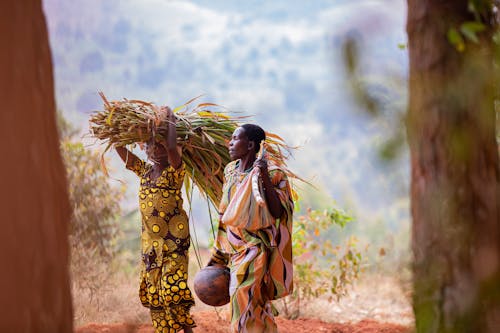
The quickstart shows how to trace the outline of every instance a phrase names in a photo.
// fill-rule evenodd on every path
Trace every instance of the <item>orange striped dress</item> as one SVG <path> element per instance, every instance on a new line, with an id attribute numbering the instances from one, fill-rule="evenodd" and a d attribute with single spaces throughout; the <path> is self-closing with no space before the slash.
<path id="1" fill-rule="evenodd" d="M 291 237 L 292 225 L 293 204 L 290 185 L 284 172 L 276 166 L 270 164 L 268 168 L 271 180 L 283 206 L 283 214 L 278 220 L 272 217 L 266 206 L 259 206 L 252 193 L 251 186 L 251 178 L 256 169 L 246 173 L 239 173 L 238 168 L 239 161 L 233 161 L 225 167 L 225 182 L 223 188 L 223 197 L 220 204 L 219 211 L 221 215 L 217 236 L 212 251 L 212 259 L 216 262 L 229 264 L 231 277 L 230 284 L 231 327 L 233 332 L 278 332 L 274 319 L 276 312 L 272 306 L 271 301 L 289 294 L 293 289 L 292 241 Z"/>

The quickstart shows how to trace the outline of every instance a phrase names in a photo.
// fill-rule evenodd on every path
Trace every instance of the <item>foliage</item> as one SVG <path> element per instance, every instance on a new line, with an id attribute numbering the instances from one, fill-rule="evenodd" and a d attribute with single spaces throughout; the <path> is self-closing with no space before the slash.
<path id="1" fill-rule="evenodd" d="M 321 211 L 308 209 L 306 214 L 300 216 L 294 220 L 293 246 L 294 264 L 294 293 L 283 300 L 286 317 L 295 318 L 300 315 L 300 304 L 302 300 L 328 295 L 330 300 L 339 299 L 347 294 L 349 288 L 359 276 L 363 259 L 361 253 L 357 247 L 357 239 L 352 236 L 347 238 L 343 245 L 334 245 L 324 234 L 333 228 L 343 229 L 348 223 L 352 222 L 352 217 L 340 209 L 333 207 L 327 210 Z"/>
<path id="2" fill-rule="evenodd" d="M 70 201 L 72 205 L 72 216 L 70 226 L 71 268 L 74 282 L 84 285 L 92 290 L 103 276 L 102 272 L 97 272 L 94 268 L 96 262 L 109 262 L 114 255 L 115 241 L 118 234 L 118 230 L 115 219 L 119 212 L 119 202 L 123 196 L 123 191 L 110 185 L 109 180 L 101 170 L 99 153 L 88 150 L 76 138 L 76 131 L 59 115 L 59 128 L 61 140 L 61 151 L 66 169 L 69 188 Z"/>
<path id="3" fill-rule="evenodd" d="M 462 22 L 457 26 L 450 27 L 447 34 L 448 40 L 455 48 L 459 52 L 464 52 L 466 48 L 466 41 L 471 42 L 476 44 L 480 44 L 480 38 L 478 35 L 487 31 L 487 27 L 491 22 L 495 20 L 495 15 L 498 10 L 499 1 L 483 0 L 469 0 L 467 8 L 473 18 L 469 21 Z M 497 43 L 498 33 L 491 36 L 493 41 Z"/>
<path id="4" fill-rule="evenodd" d="M 484 31 L 486 27 L 483 23 L 474 21 L 468 21 L 461 24 L 458 29 L 453 27 L 448 30 L 448 39 L 451 44 L 454 45 L 458 52 L 463 52 L 465 49 L 465 39 L 475 43 L 479 43 L 479 39 L 477 33 Z"/>
<path id="5" fill-rule="evenodd" d="M 61 148 L 66 167 L 69 184 L 70 199 L 73 206 L 73 211 L 70 234 L 73 240 L 82 244 L 89 249 L 97 249 L 101 255 L 108 257 L 112 254 L 112 241 L 116 235 L 117 229 L 115 225 L 114 218 L 119 211 L 119 201 L 121 197 L 121 191 L 111 187 L 108 180 L 102 172 L 100 166 L 100 154 L 86 150 L 81 142 L 62 141 Z"/>

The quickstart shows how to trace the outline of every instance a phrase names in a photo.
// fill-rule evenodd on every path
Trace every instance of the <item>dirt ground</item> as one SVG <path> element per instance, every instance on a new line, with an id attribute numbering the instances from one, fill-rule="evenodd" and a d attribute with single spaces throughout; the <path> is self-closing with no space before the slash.
<path id="1" fill-rule="evenodd" d="M 279 301 L 275 304 L 282 315 L 276 318 L 279 333 L 298 333 L 315 332 L 338 333 L 406 333 L 413 332 L 414 320 L 411 306 L 406 288 L 402 288 L 401 284 L 393 278 L 381 275 L 375 276 L 371 275 L 359 281 L 347 296 L 338 301 L 331 301 L 325 298 L 313 299 L 300 305 L 301 313 L 298 319 L 292 320 L 285 319 L 283 308 Z M 75 292 L 75 321 L 76 333 L 153 333 L 148 312 L 137 300 L 136 283 L 129 278 L 118 282 L 113 280 L 114 287 L 104 288 L 94 296 L 94 300 L 87 294 L 83 292 Z M 197 326 L 193 331 L 200 333 L 229 333 L 229 306 L 216 308 L 205 305 L 200 301 L 196 300 L 196 304 L 192 311 L 192 315 L 196 322 Z"/>
<path id="2" fill-rule="evenodd" d="M 337 333 L 409 333 L 414 331 L 414 319 L 411 304 L 411 295 L 407 280 L 404 275 L 398 276 L 377 273 L 367 273 L 352 286 L 347 295 L 338 300 L 321 297 L 301 302 L 297 320 L 286 320 L 284 303 L 280 300 L 273 302 L 281 315 L 276 317 L 279 333 L 304 333 L 314 332 Z M 114 276 L 110 279 L 100 281 L 98 290 L 92 293 L 88 288 L 73 288 L 75 333 L 153 333 L 148 311 L 139 303 L 137 295 L 137 272 L 131 272 L 129 276 Z M 215 308 L 204 304 L 194 296 L 196 303 L 191 312 L 197 326 L 193 331 L 200 333 L 229 333 L 229 305 Z M 290 304 L 287 310 L 296 311 Z M 195 273 L 197 268 L 192 266 L 191 271 Z"/>
<path id="3" fill-rule="evenodd" d="M 327 323 L 317 319 L 302 318 L 294 320 L 287 320 L 279 317 L 276 318 L 278 329 L 280 333 L 304 333 L 315 332 L 338 333 L 407 333 L 412 332 L 411 328 L 396 324 L 378 322 L 371 320 L 365 320 L 355 323 Z M 214 333 L 229 333 L 229 321 L 223 318 L 216 311 L 202 311 L 193 313 L 193 317 L 197 324 L 193 332 Z M 92 323 L 76 329 L 75 333 L 154 333 L 153 329 L 151 325 L 139 324 L 96 324 Z"/>

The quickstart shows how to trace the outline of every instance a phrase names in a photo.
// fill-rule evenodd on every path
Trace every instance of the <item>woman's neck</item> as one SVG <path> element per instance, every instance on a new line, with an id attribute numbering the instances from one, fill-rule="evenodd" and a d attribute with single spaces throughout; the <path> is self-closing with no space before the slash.
<path id="1" fill-rule="evenodd" d="M 244 172 L 249 171 L 253 166 L 254 161 L 255 163 L 256 157 L 251 155 L 250 155 L 240 159 L 239 165 L 238 168 L 240 172 Z"/>
<path id="2" fill-rule="evenodd" d="M 158 162 L 154 161 L 156 162 L 153 162 L 153 169 L 159 171 L 163 170 L 168 167 L 169 163 L 164 161 Z"/>

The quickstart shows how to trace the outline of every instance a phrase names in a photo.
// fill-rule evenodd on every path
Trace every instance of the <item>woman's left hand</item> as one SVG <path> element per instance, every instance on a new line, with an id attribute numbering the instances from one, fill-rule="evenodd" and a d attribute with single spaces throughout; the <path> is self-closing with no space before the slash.
<path id="1" fill-rule="evenodd" d="M 258 167 L 261 171 L 267 173 L 268 171 L 268 166 L 267 159 L 266 159 L 263 157 L 262 157 L 255 160 L 253 165 L 254 167 Z"/>

